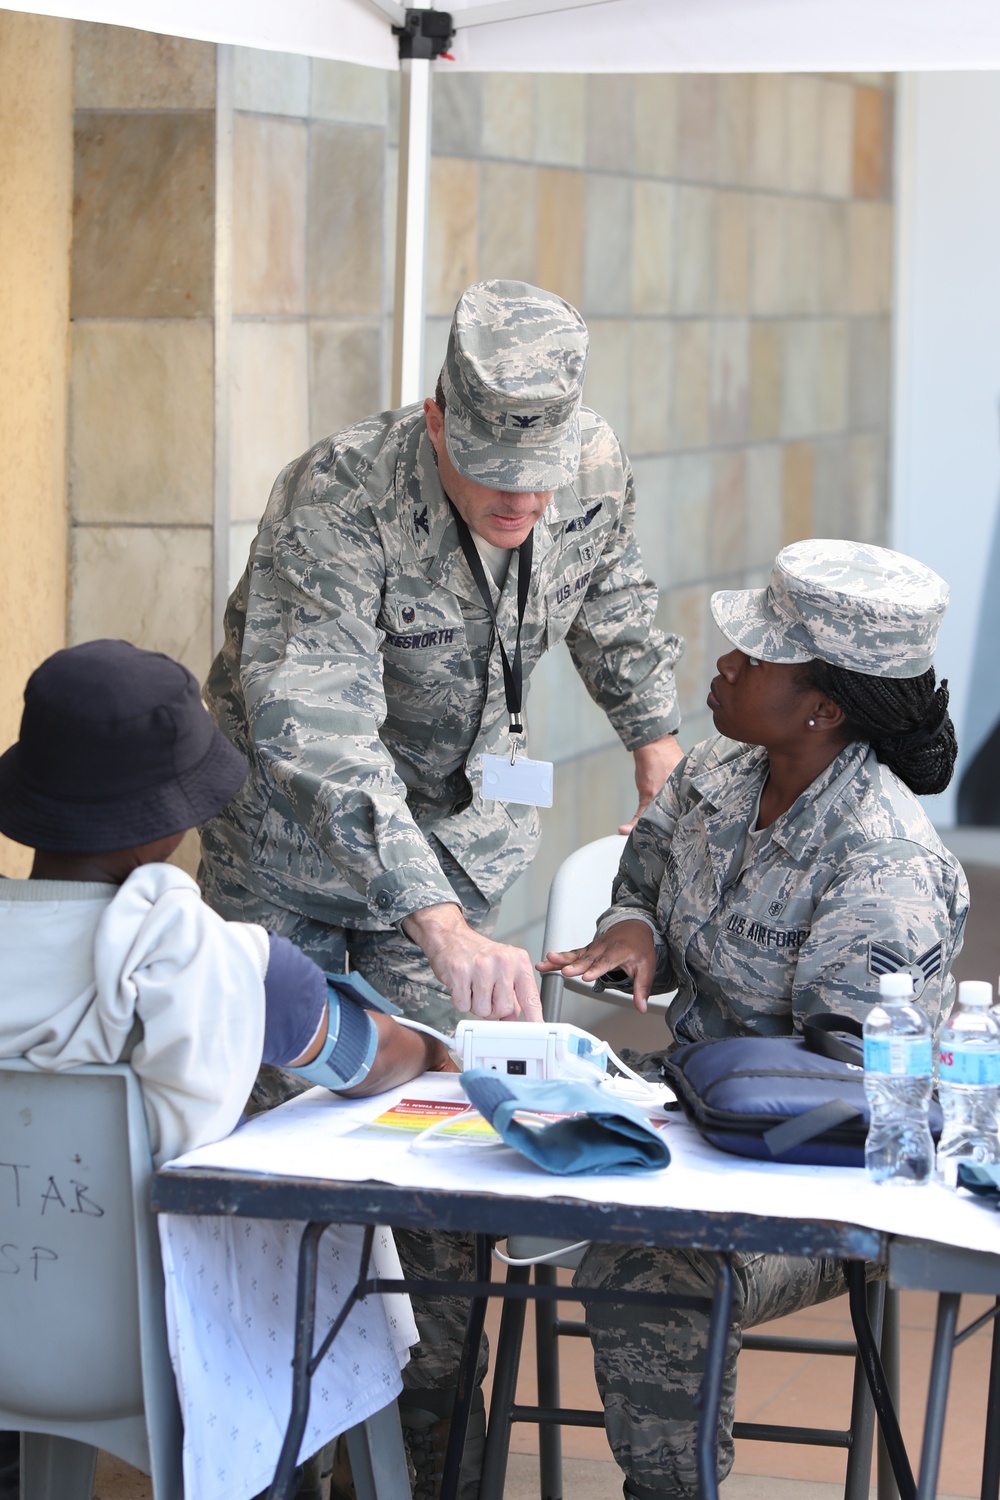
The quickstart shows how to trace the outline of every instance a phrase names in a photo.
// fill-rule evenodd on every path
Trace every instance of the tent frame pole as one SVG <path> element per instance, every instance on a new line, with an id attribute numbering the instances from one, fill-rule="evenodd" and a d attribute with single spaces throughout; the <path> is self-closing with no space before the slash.
<path id="1" fill-rule="evenodd" d="M 423 393 L 424 331 L 426 272 L 426 248 L 429 190 L 431 105 L 431 60 L 426 58 L 401 59 L 400 119 L 392 376 L 391 398 L 394 408 L 418 401 Z"/>

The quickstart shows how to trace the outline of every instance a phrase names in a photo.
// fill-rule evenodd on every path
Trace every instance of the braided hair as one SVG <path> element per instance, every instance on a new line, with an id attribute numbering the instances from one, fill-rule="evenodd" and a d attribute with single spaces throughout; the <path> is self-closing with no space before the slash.
<path id="1" fill-rule="evenodd" d="M 851 671 L 817 659 L 806 666 L 808 684 L 823 693 L 845 712 L 849 733 L 855 738 L 869 742 L 879 761 L 888 766 L 916 794 L 933 794 L 945 790 L 951 779 L 957 752 L 955 730 L 948 712 L 949 693 L 946 680 L 937 685 L 933 667 L 915 678 L 884 678 Z"/>

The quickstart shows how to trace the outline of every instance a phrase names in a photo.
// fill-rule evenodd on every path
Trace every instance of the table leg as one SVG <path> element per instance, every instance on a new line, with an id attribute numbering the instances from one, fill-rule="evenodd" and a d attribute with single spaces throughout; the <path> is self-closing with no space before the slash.
<path id="1" fill-rule="evenodd" d="M 875 1408 L 863 1361 L 855 1359 L 852 1393 L 850 1440 L 846 1470 L 845 1500 L 869 1500 L 872 1453 L 877 1422 Z M 866 1286 L 866 1317 L 877 1345 L 881 1337 L 886 1287 L 882 1280 L 874 1280 Z"/>
<path id="2" fill-rule="evenodd" d="M 728 1255 L 719 1254 L 710 1318 L 705 1366 L 699 1399 L 699 1414 L 696 1453 L 700 1500 L 718 1500 L 717 1457 L 718 1425 L 727 1341 L 732 1314 L 733 1280 L 731 1264 Z"/>
<path id="3" fill-rule="evenodd" d="M 536 1367 L 539 1405 L 558 1408 L 560 1404 L 558 1327 L 559 1323 L 559 1303 L 538 1300 L 535 1307 L 536 1327 Z M 540 1425 L 538 1434 L 539 1452 L 540 1494 L 543 1500 L 552 1500 L 563 1495 L 561 1427 L 554 1424 Z M 536 1283 L 553 1285 L 557 1283 L 556 1266 L 539 1264 L 534 1273 Z"/>
<path id="4" fill-rule="evenodd" d="M 894 1410 L 898 1412 L 900 1401 L 900 1294 L 897 1288 L 886 1287 L 880 1351 L 886 1385 L 887 1397 Z M 878 1440 L 877 1481 L 877 1500 L 899 1500 L 899 1491 L 886 1443 L 880 1428 Z"/>
<path id="5" fill-rule="evenodd" d="M 917 1496 L 917 1500 L 934 1500 L 937 1486 L 947 1396 L 960 1298 L 959 1293 L 942 1293 L 939 1297 L 935 1339 L 930 1375 Z"/>
<path id="6" fill-rule="evenodd" d="M 1000 1495 L 1000 1297 L 997 1301 L 998 1315 L 994 1317 L 992 1333 L 992 1348 L 987 1402 L 986 1433 L 981 1493 L 981 1500 L 997 1500 Z"/>
<path id="7" fill-rule="evenodd" d="M 475 1385 L 477 1367 L 487 1307 L 487 1298 L 473 1298 L 470 1303 L 466 1334 L 457 1378 L 455 1398 L 443 1471 L 440 1500 L 454 1500 L 458 1492 L 462 1460 Z M 492 1241 L 489 1235 L 476 1234 L 475 1239 L 475 1277 L 478 1282 L 490 1282 L 492 1269 Z"/>
<path id="8" fill-rule="evenodd" d="M 871 1391 L 882 1437 L 902 1500 L 913 1500 L 916 1490 L 911 1467 L 902 1437 L 878 1348 L 868 1319 L 865 1266 L 861 1261 L 845 1262 L 845 1273 L 848 1285 L 850 1311 L 859 1353 Z"/>
<path id="9" fill-rule="evenodd" d="M 493 1386 L 488 1419 L 480 1500 L 502 1500 L 509 1454 L 511 1431 L 511 1410 L 515 1402 L 525 1320 L 528 1304 L 527 1300 L 511 1298 L 503 1302 L 499 1336 L 494 1354 Z M 531 1278 L 531 1268 L 527 1266 L 510 1266 L 507 1275 L 507 1284 L 528 1286 Z M 541 1495 L 556 1494 L 542 1487 Z M 539 1438 L 546 1431 L 539 1428 Z"/>
<path id="10" fill-rule="evenodd" d="M 289 1422 L 273 1480 L 265 1500 L 289 1500 L 298 1453 L 304 1433 L 310 1404 L 311 1382 L 310 1365 L 313 1341 L 319 1241 L 328 1224 L 309 1222 L 304 1227 L 299 1252 L 296 1303 L 292 1401 Z"/>

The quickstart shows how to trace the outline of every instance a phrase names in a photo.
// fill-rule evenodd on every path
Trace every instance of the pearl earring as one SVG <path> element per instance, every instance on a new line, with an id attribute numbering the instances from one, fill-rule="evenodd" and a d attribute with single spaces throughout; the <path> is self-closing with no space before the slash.
<path id="1" fill-rule="evenodd" d="M 808 721 L 808 727 L 815 727 L 816 723 L 815 719 L 811 718 Z"/>

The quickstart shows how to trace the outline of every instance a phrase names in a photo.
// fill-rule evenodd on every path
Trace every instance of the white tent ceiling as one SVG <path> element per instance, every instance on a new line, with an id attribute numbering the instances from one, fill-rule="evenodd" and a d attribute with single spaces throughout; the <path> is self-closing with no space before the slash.
<path id="1" fill-rule="evenodd" d="M 681 71 L 915 71 L 1000 68 L 1000 0 L 490 0 L 445 0 L 457 26 L 453 62 L 437 65 L 480 70 L 604 72 Z M 386 10 L 398 9 L 391 0 L 35 0 L 19 9 L 213 41 L 364 63 L 387 68 L 397 67 L 397 51 Z"/>
<path id="2" fill-rule="evenodd" d="M 422 388 L 426 230 L 430 143 L 430 104 L 433 73 L 447 68 L 528 72 L 829 72 L 1000 69 L 1000 0 L 443 0 L 456 28 L 451 61 L 416 59 L 402 64 L 392 399 L 397 404 L 418 398 Z M 34 0 L 18 9 L 228 44 L 335 59 L 390 69 L 401 68 L 392 25 L 405 19 L 399 0 Z"/>

